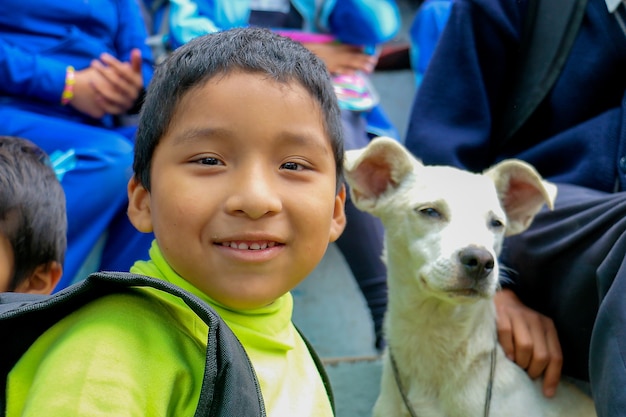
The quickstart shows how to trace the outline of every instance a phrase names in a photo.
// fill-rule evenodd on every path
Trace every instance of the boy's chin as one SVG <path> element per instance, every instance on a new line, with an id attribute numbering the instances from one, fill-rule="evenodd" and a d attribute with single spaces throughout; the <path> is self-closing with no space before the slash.
<path id="1" fill-rule="evenodd" d="M 266 300 L 252 299 L 244 300 L 240 299 L 234 300 L 226 300 L 222 301 L 216 300 L 220 304 L 225 307 L 231 310 L 241 311 L 261 309 L 270 306 L 276 302 L 279 297 L 272 299 Z"/>

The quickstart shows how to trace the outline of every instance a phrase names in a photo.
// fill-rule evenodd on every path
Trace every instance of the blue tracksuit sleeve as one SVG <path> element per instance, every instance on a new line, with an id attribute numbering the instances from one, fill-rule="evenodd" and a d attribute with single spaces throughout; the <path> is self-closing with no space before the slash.
<path id="1" fill-rule="evenodd" d="M 78 70 L 88 67 L 91 61 L 101 53 L 108 52 L 123 61 L 128 61 L 132 48 L 138 48 L 142 51 L 144 84 L 148 84 L 152 76 L 152 56 L 149 47 L 145 44 L 146 32 L 138 5 L 134 0 L 120 0 L 99 10 L 103 15 L 95 14 L 98 9 L 91 10 L 88 5 L 71 11 L 71 5 L 62 7 L 43 19 L 28 16 L 17 19 L 9 15 L 0 16 L 0 80 L 0 95 L 11 96 L 24 101 L 30 100 L 47 104 L 59 104 L 64 86 L 67 65 L 73 65 Z M 95 16 L 85 24 L 67 24 L 63 17 L 73 12 L 85 21 L 85 16 Z M 42 3 L 36 0 L 30 7 L 42 7 Z M 19 29 L 16 21 L 25 26 Z M 14 7 L 10 4 L 6 7 Z"/>
<path id="2" fill-rule="evenodd" d="M 123 0 L 118 2 L 119 12 L 119 29 L 114 40 L 115 44 L 113 48 L 118 54 L 120 61 L 129 61 L 131 50 L 136 48 L 141 50 L 142 58 L 142 72 L 144 83 L 144 87 L 148 85 L 152 77 L 153 71 L 153 62 L 151 48 L 146 44 L 147 32 L 146 27 L 142 24 L 143 20 L 140 13 L 140 9 L 136 0 Z"/>
<path id="3" fill-rule="evenodd" d="M 10 95 L 56 103 L 60 102 L 62 92 L 65 84 L 66 64 L 53 59 L 42 56 L 36 53 L 32 53 L 10 44 L 0 37 L 0 77 L 3 81 L 0 85 L 0 95 Z"/>
<path id="4" fill-rule="evenodd" d="M 328 31 L 333 34 L 341 41 L 349 44 L 362 45 L 373 45 L 382 43 L 391 39 L 398 33 L 401 23 L 399 12 L 395 1 L 383 0 L 342 0 L 336 2 L 328 19 L 329 26 Z"/>

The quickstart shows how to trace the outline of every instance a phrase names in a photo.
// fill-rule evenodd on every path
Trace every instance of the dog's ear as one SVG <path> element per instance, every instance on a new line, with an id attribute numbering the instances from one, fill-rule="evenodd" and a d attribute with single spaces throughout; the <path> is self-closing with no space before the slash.
<path id="1" fill-rule="evenodd" d="M 404 147 L 395 140 L 387 137 L 379 137 L 372 140 L 365 148 L 347 151 L 344 160 L 345 176 L 350 188 L 351 197 L 356 207 L 364 211 L 373 212 L 379 198 L 389 190 L 397 188 L 409 173 L 413 172 L 414 165 L 419 163 Z"/>
<path id="2" fill-rule="evenodd" d="M 510 159 L 505 160 L 485 171 L 485 175 L 489 176 L 495 183 L 499 198 L 508 218 L 508 222 L 506 235 L 508 236 L 520 233 L 527 229 L 535 216 L 545 203 L 552 210 L 557 192 L 557 187 L 553 184 L 544 180 L 532 166 L 520 160 Z"/>

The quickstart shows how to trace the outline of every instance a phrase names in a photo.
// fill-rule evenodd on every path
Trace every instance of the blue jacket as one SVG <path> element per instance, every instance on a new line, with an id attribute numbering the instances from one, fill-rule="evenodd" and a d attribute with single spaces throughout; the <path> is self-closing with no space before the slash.
<path id="1" fill-rule="evenodd" d="M 406 139 L 408 149 L 427 164 L 448 164 L 479 172 L 497 161 L 509 157 L 517 157 L 535 165 L 544 176 L 554 181 L 575 184 L 605 191 L 626 190 L 626 132 L 624 95 L 626 88 L 626 38 L 613 15 L 609 15 L 604 0 L 590 0 L 581 28 L 561 75 L 543 103 L 514 139 L 499 152 L 494 153 L 492 144 L 498 140 L 492 136 L 493 121 L 499 119 L 508 78 L 512 72 L 527 4 L 527 0 L 455 0 L 446 26 L 415 98 Z"/>
<path id="2" fill-rule="evenodd" d="M 89 119 L 69 106 L 60 106 L 60 100 L 65 82 L 66 67 L 71 64 L 78 70 L 88 67 L 92 59 L 98 58 L 101 53 L 106 52 L 126 62 L 133 48 L 140 48 L 144 61 L 143 70 L 144 84 L 148 83 L 152 76 L 151 51 L 145 44 L 146 32 L 138 5 L 134 0 L 2 0 L 2 11 L 0 15 L 0 97 L 0 103 L 40 113 L 66 118 Z"/>
<path id="3" fill-rule="evenodd" d="M 304 25 L 303 30 L 316 33 L 331 33 L 344 43 L 359 45 L 372 45 L 384 42 L 395 36 L 400 27 L 400 17 L 395 1 L 389 0 L 291 0 L 294 6 L 303 17 Z M 247 26 L 250 13 L 250 0 L 170 0 L 170 30 L 174 47 L 184 44 L 196 36 L 230 28 Z"/>

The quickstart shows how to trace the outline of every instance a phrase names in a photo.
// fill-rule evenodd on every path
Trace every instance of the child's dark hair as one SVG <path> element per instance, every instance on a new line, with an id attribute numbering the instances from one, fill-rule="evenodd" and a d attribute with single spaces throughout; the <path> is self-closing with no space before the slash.
<path id="1" fill-rule="evenodd" d="M 48 264 L 53 261 L 63 264 L 66 248 L 67 219 L 64 192 L 52 168 L 48 164 L 49 159 L 46 153 L 30 141 L 18 137 L 0 136 L 0 233 L 6 236 L 12 246 L 14 258 L 14 269 L 9 290 L 14 290 L 19 284 L 33 273 L 38 266 Z"/>
<path id="2" fill-rule="evenodd" d="M 261 28 L 237 28 L 196 38 L 176 50 L 157 68 L 147 91 L 140 117 L 135 148 L 134 167 L 135 176 L 146 189 L 150 190 L 150 173 L 152 156 L 160 140 L 167 130 L 178 103 L 187 92 L 205 83 L 217 75 L 224 75 L 237 71 L 266 74 L 271 80 L 283 83 L 296 82 L 303 86 L 320 105 L 325 125 L 325 130 L 330 140 L 336 162 L 337 174 L 337 184 L 341 184 L 343 169 L 343 133 L 340 113 L 330 77 L 325 65 L 321 60 L 299 43 Z"/>

